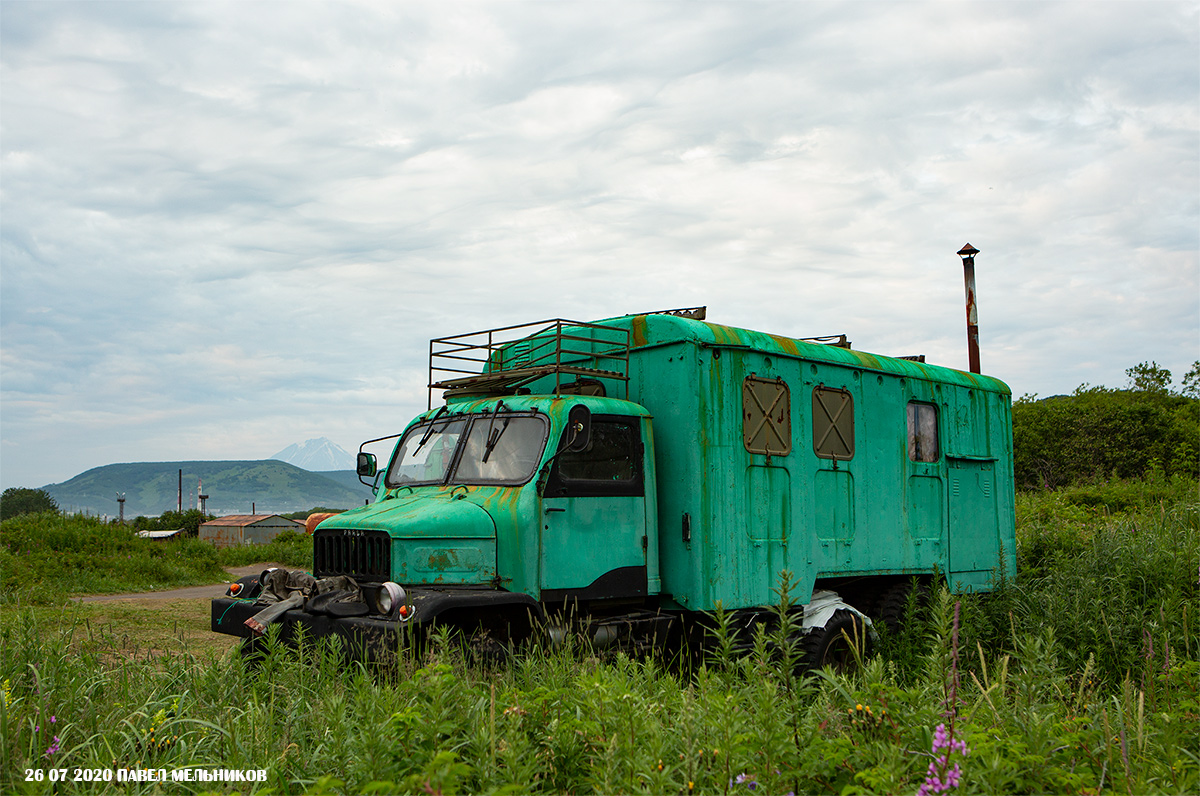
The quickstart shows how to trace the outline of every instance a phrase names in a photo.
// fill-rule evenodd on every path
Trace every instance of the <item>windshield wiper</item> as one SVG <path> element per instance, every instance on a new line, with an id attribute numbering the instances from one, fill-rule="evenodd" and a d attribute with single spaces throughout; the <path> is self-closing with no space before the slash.
<path id="1" fill-rule="evenodd" d="M 435 422 L 442 414 L 446 412 L 448 407 L 444 405 L 430 418 L 429 426 L 423 435 L 414 451 L 420 450 L 428 441 L 434 432 L 435 428 Z"/>
<path id="2" fill-rule="evenodd" d="M 494 429 L 496 417 L 504 406 L 502 399 L 493 410 L 489 424 L 486 446 L 481 461 L 486 463 L 499 440 L 511 421 L 512 416 L 508 415 L 500 429 Z"/>

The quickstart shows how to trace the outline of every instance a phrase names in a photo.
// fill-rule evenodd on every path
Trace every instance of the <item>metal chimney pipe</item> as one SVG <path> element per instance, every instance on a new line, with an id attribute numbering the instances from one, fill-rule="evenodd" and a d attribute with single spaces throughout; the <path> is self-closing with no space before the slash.
<path id="1" fill-rule="evenodd" d="M 969 370 L 973 373 L 981 373 L 980 366 L 978 330 L 978 322 L 974 265 L 974 256 L 980 252 L 968 243 L 956 254 L 963 258 L 965 290 L 966 294 L 967 336 L 969 361 Z"/>

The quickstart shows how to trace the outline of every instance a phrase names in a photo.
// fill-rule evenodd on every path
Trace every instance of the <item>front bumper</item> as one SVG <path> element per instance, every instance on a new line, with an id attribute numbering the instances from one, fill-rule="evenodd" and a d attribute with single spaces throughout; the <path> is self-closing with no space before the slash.
<path id="1" fill-rule="evenodd" d="M 295 646 L 301 636 L 309 640 L 337 636 L 342 638 L 348 651 L 356 655 L 397 649 L 401 642 L 405 624 L 395 619 L 368 616 L 354 617 L 336 617 L 324 614 L 312 614 L 300 608 L 286 611 L 274 624 L 279 626 L 279 640 L 289 646 Z M 211 631 L 244 638 L 256 638 L 256 634 L 244 623 L 266 607 L 250 601 L 230 598 L 215 598 L 211 606 Z"/>
<path id="2" fill-rule="evenodd" d="M 469 586 L 438 589 L 408 589 L 410 612 L 408 620 L 375 616 L 338 617 L 325 614 L 314 614 L 300 608 L 289 610 L 272 623 L 279 626 L 280 641 L 294 647 L 301 636 L 309 640 L 335 636 L 341 637 L 351 655 L 368 657 L 383 651 L 395 651 L 411 642 L 411 634 L 423 631 L 441 618 L 452 625 L 468 630 L 478 621 L 486 625 L 489 618 L 506 617 L 506 624 L 518 619 L 527 628 L 544 617 L 544 611 L 538 602 L 528 595 L 481 586 Z M 211 631 L 244 638 L 257 636 L 244 622 L 263 610 L 268 605 L 227 597 L 213 599 L 211 606 Z"/>

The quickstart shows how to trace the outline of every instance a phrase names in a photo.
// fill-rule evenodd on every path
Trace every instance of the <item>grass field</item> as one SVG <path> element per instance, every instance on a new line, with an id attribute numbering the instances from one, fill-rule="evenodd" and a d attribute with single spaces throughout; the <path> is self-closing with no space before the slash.
<path id="1" fill-rule="evenodd" d="M 788 662 L 786 639 L 760 638 L 754 654 L 737 659 L 722 654 L 684 677 L 657 664 L 575 647 L 529 650 L 498 669 L 483 669 L 466 661 L 454 640 L 443 637 L 420 659 L 405 655 L 387 671 L 347 663 L 325 644 L 302 656 L 275 649 L 255 671 L 229 652 L 234 639 L 207 633 L 206 603 L 46 605 L 36 589 L 26 589 L 0 609 L 0 793 L 109 792 L 113 784 L 25 782 L 25 769 L 204 768 L 266 769 L 267 782 L 251 786 L 190 783 L 121 785 L 122 792 L 457 792 L 736 793 L 1191 793 L 1200 792 L 1200 622 L 1200 509 L 1195 481 L 1159 479 L 1018 496 L 1018 573 L 994 594 L 962 598 L 938 594 L 928 618 L 879 643 L 879 653 L 852 673 L 797 678 Z M 20 552 L 13 552 L 8 522 L 0 528 L 0 564 L 36 549 L 36 533 L 21 525 Z"/>
<path id="2" fill-rule="evenodd" d="M 72 595 L 137 593 L 216 583 L 229 578 L 224 568 L 272 560 L 297 568 L 312 569 L 312 540 L 303 534 L 285 532 L 267 545 L 244 545 L 219 550 L 195 537 L 160 541 L 139 538 L 131 528 L 105 523 L 92 516 L 44 514 L 18 516 L 0 524 L 0 606 L 23 605 L 63 605 Z"/>

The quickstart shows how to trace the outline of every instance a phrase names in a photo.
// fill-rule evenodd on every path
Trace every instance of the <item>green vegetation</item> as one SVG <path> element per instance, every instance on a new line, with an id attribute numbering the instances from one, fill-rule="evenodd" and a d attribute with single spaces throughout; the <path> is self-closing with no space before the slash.
<path id="1" fill-rule="evenodd" d="M 217 550 L 212 544 L 190 537 L 154 541 L 137 537 L 133 527 L 104 522 L 95 517 L 44 513 L 17 516 L 0 524 L 0 604 L 60 605 L 73 595 L 131 593 L 178 588 L 220 582 L 229 578 L 223 567 L 239 566 L 264 561 L 273 561 L 293 567 L 310 569 L 312 565 L 312 539 L 305 535 L 286 531 L 268 545 L 248 545 Z"/>
<path id="2" fill-rule="evenodd" d="M 143 516 L 138 516 L 132 521 L 131 526 L 135 531 L 150 530 L 148 531 L 180 530 L 187 536 L 198 537 L 199 526 L 205 522 L 215 518 L 212 514 L 205 514 L 195 509 L 190 509 L 182 512 L 168 511 L 156 517 L 150 518 Z"/>
<path id="3" fill-rule="evenodd" d="M 1195 477 L 1200 470 L 1200 363 L 1185 376 L 1182 393 L 1171 391 L 1171 373 L 1151 362 L 1128 369 L 1129 389 L 1120 390 L 1082 385 L 1071 395 L 1039 399 L 1035 396 L 1020 397 L 1013 405 L 1014 447 L 1014 472 L 1019 488 L 1057 488 L 1082 482 L 1137 478 L 1158 473 Z"/>
<path id="4" fill-rule="evenodd" d="M 1197 629 L 1200 511 L 1196 480 L 1158 475 L 1144 481 L 1122 481 L 1019 496 L 1018 571 L 995 594 L 963 597 L 937 594 L 929 615 L 879 643 L 879 654 L 857 671 L 796 678 L 786 633 L 759 636 L 749 656 L 735 658 L 726 642 L 706 665 L 683 676 L 656 663 L 574 646 L 526 650 L 494 670 L 472 663 L 453 639 L 442 636 L 420 657 L 402 651 L 395 667 L 383 669 L 348 663 L 325 641 L 303 656 L 273 648 L 257 669 L 247 669 L 235 654 L 213 659 L 166 639 L 150 650 L 134 619 L 128 627 L 93 622 L 95 606 L 0 610 L 0 792 L 21 791 L 25 767 L 156 767 L 265 768 L 275 792 L 382 792 L 817 793 L 916 792 L 931 774 L 950 779 L 957 764 L 963 792 L 1045 793 L 1183 793 L 1200 791 L 1200 640 Z M 80 783 L 57 788 L 62 792 L 101 792 L 111 786 Z M 213 784 L 177 783 L 171 792 L 200 792 Z M 123 792 L 152 793 L 160 786 L 131 784 Z M 44 781 L 30 792 L 50 792 Z"/>
<path id="5" fill-rule="evenodd" d="M 244 545 L 221 549 L 218 554 L 221 565 L 228 567 L 241 566 L 259 562 L 272 562 L 306 570 L 311 572 L 313 565 L 313 542 L 311 537 L 302 532 L 284 531 L 266 545 Z"/>
<path id="6" fill-rule="evenodd" d="M 45 512 L 58 513 L 58 506 L 55 500 L 43 490 L 14 487 L 5 490 L 0 497 L 0 521 L 24 514 L 33 514 Z"/>

